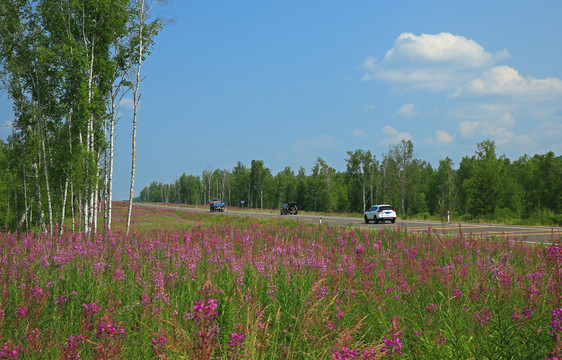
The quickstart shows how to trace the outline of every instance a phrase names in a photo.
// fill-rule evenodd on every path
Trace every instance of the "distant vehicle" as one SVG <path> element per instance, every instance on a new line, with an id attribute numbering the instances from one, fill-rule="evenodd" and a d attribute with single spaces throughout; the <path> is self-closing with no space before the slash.
<path id="1" fill-rule="evenodd" d="M 296 202 L 288 202 L 290 203 L 283 204 L 281 208 L 280 213 L 282 215 L 287 215 L 292 214 L 297 215 L 298 211 L 297 204 Z"/>
<path id="2" fill-rule="evenodd" d="M 226 208 L 226 204 L 219 199 L 220 198 L 214 198 L 216 199 L 211 199 L 209 204 L 210 210 L 210 212 L 224 212 L 224 211 Z"/>
<path id="3" fill-rule="evenodd" d="M 373 205 L 369 210 L 365 212 L 364 216 L 364 220 L 367 225 L 370 221 L 374 221 L 375 224 L 381 222 L 390 221 L 391 223 L 395 223 L 396 217 L 396 213 L 394 209 L 391 205 Z"/>

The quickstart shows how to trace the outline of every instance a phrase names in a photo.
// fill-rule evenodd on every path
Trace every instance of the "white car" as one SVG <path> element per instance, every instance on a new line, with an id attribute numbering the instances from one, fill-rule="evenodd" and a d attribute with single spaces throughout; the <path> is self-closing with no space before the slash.
<path id="1" fill-rule="evenodd" d="M 367 225 L 370 221 L 374 221 L 375 224 L 381 222 L 390 221 L 391 223 L 395 223 L 396 217 L 396 213 L 394 209 L 391 205 L 373 205 L 369 210 L 365 212 L 364 216 L 364 220 Z"/>

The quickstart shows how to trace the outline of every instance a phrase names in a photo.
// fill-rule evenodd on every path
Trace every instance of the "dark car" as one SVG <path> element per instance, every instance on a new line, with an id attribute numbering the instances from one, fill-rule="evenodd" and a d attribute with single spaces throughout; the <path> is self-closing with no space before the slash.
<path id="1" fill-rule="evenodd" d="M 281 208 L 280 213 L 282 215 L 288 215 L 290 214 L 297 215 L 298 211 L 297 204 L 296 202 L 288 202 L 290 203 L 283 204 Z"/>

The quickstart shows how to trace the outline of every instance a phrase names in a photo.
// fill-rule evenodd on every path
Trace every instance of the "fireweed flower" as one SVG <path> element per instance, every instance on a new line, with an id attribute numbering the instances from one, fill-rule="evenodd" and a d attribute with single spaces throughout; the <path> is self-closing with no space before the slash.
<path id="1" fill-rule="evenodd" d="M 197 353 L 197 358 L 210 358 L 214 351 L 215 346 L 214 341 L 215 337 L 219 332 L 219 327 L 216 318 L 218 314 L 215 310 L 218 305 L 218 300 L 209 298 L 197 301 L 193 307 L 193 320 L 197 329 L 194 335 L 195 335 L 197 339 L 194 351 Z"/>
<path id="2" fill-rule="evenodd" d="M 562 308 L 555 308 L 552 312 L 551 333 L 555 334 L 554 333 L 562 331 Z"/>
<path id="3" fill-rule="evenodd" d="M 106 318 L 99 319 L 96 329 L 97 327 L 96 337 L 101 338 L 105 337 L 114 339 L 123 338 L 126 336 L 126 328 L 120 328 L 115 325 L 114 321 Z"/>
<path id="4" fill-rule="evenodd" d="M 229 344 L 229 348 L 233 348 L 237 347 L 241 344 L 244 345 L 245 343 L 245 334 L 243 333 L 239 333 L 231 332 L 231 334 Z"/>
<path id="5" fill-rule="evenodd" d="M 383 340 L 384 345 L 381 349 L 381 352 L 385 352 L 388 351 L 392 353 L 395 353 L 402 354 L 401 350 L 402 346 L 401 337 L 391 338 L 384 337 Z"/>
<path id="6" fill-rule="evenodd" d="M 457 289 L 458 290 L 453 290 L 453 297 L 457 299 L 460 299 L 462 295 L 462 291 Z"/>
<path id="7" fill-rule="evenodd" d="M 158 337 L 154 338 L 152 338 L 152 349 L 154 353 L 158 356 L 165 355 L 165 351 L 167 339 L 165 335 L 166 334 L 158 334 Z"/>
<path id="8" fill-rule="evenodd" d="M 402 346 L 401 338 L 402 334 L 398 325 L 399 318 L 392 318 L 392 323 L 391 327 L 388 331 L 388 336 L 383 337 L 383 345 L 380 352 L 385 352 L 391 355 L 395 353 L 402 354 L 401 350 Z"/>
<path id="9" fill-rule="evenodd" d="M 64 359 L 70 359 L 75 360 L 80 359 L 80 356 L 79 352 L 78 347 L 84 340 L 83 336 L 80 334 L 76 335 L 70 335 L 70 336 L 64 346 Z"/>
<path id="10" fill-rule="evenodd" d="M 67 297 L 66 296 L 62 296 L 59 298 L 53 297 L 53 299 L 55 303 L 55 304 L 59 304 L 61 305 L 65 303 L 66 303 L 67 299 Z"/>
<path id="11" fill-rule="evenodd" d="M 28 307 L 23 306 L 14 312 L 14 316 L 17 318 L 21 318 L 22 319 L 26 317 L 29 311 Z"/>
<path id="12" fill-rule="evenodd" d="M 84 316 L 90 316 L 99 312 L 100 310 L 100 309 L 96 302 L 89 304 L 82 304 L 83 306 L 83 312 Z"/>
<path id="13" fill-rule="evenodd" d="M 7 342 L 3 343 L 0 347 L 0 358 L 3 359 L 13 359 L 17 360 L 18 358 L 18 353 L 23 351 L 23 346 L 21 345 L 17 345 L 13 344 L 9 339 Z"/>
<path id="14" fill-rule="evenodd" d="M 229 347 L 227 351 L 228 353 L 228 359 L 237 359 L 238 357 L 238 353 L 244 350 L 245 344 L 245 334 L 243 333 L 239 333 L 231 332 L 229 343 Z"/>
<path id="15" fill-rule="evenodd" d="M 209 320 L 213 319 L 219 314 L 213 311 L 218 307 L 218 300 L 212 299 L 205 299 L 205 301 L 198 301 L 193 307 L 194 315 L 195 319 L 202 318 Z"/>
<path id="16" fill-rule="evenodd" d="M 475 315 L 476 321 L 482 324 L 486 325 L 489 323 L 491 312 L 489 309 L 485 308 L 484 308 L 481 310 L 476 312 Z"/>
<path id="17" fill-rule="evenodd" d="M 353 350 L 349 349 L 346 345 L 346 347 L 332 349 L 330 352 L 332 355 L 332 359 L 335 360 L 340 360 L 357 359 L 358 352 L 357 350 Z"/>

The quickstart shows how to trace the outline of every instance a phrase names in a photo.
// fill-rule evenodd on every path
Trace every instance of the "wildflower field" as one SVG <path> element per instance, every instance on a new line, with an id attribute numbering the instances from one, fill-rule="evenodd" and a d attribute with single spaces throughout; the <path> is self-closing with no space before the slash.
<path id="1" fill-rule="evenodd" d="M 559 243 L 536 245 L 512 239 L 477 238 L 465 233 L 445 237 L 409 232 L 397 225 L 364 230 L 305 224 L 288 220 L 264 220 L 173 210 L 134 208 L 134 231 L 127 236 L 121 231 L 123 209 L 116 207 L 114 230 L 87 236 L 67 231 L 50 239 L 49 235 L 2 231 L 0 238 L 0 358 L 22 359 L 392 359 L 556 359 L 562 357 L 562 306 L 561 301 L 562 249 Z"/>

